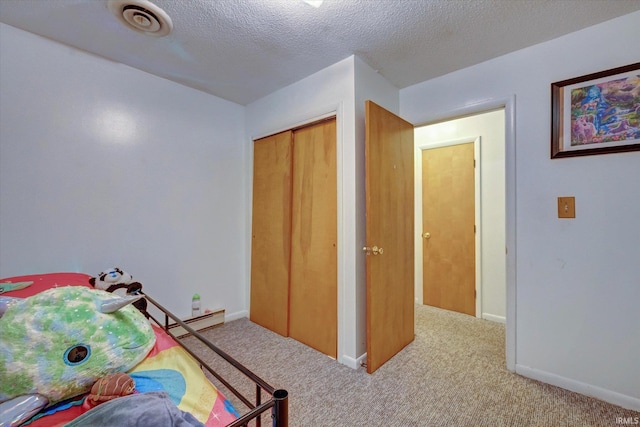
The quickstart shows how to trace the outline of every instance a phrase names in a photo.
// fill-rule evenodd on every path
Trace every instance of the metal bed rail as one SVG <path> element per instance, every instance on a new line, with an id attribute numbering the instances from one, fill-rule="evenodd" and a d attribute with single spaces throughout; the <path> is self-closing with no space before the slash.
<path id="1" fill-rule="evenodd" d="M 147 301 L 163 313 L 165 317 L 163 324 L 150 313 L 147 314 L 154 322 L 173 338 L 204 368 L 248 407 L 249 411 L 230 424 L 225 427 L 236 427 L 247 426 L 250 421 L 255 420 L 256 427 L 261 427 L 261 415 L 271 409 L 272 427 L 288 427 L 288 391 L 274 388 L 231 356 L 213 344 L 183 321 L 147 294 L 141 291 Z M 255 394 L 255 403 L 252 402 L 233 386 L 189 348 L 181 343 L 177 337 L 169 329 L 169 318 L 188 332 L 202 343 L 243 374 L 256 385 Z M 270 396 L 268 400 L 262 403 L 262 395 L 263 390 Z"/>

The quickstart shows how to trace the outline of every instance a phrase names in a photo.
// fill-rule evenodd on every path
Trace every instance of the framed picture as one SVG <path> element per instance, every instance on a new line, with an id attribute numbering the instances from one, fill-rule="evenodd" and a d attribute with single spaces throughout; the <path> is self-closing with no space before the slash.
<path id="1" fill-rule="evenodd" d="M 552 113 L 551 158 L 556 158 L 633 151 L 640 150 L 640 62 L 625 66 L 554 83 L 551 85 Z"/>

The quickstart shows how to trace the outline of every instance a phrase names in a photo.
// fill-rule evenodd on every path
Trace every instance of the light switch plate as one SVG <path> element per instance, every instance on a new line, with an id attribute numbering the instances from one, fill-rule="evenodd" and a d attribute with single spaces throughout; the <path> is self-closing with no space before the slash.
<path id="1" fill-rule="evenodd" d="M 558 218 L 575 218 L 575 197 L 558 197 Z"/>

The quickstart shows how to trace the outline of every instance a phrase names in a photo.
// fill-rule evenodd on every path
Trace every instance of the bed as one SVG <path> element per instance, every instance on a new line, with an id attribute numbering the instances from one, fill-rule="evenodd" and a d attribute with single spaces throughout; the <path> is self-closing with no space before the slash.
<path id="1" fill-rule="evenodd" d="M 155 343 L 144 359 L 125 373 L 135 381 L 135 391 L 130 395 L 91 406 L 86 394 L 73 397 L 46 407 L 21 425 L 39 427 L 110 424 L 105 418 L 129 411 L 128 421 L 134 419 L 132 407 L 137 417 L 144 420 L 141 425 L 158 423 L 153 421 L 159 411 L 153 409 L 155 404 L 209 427 L 261 426 L 262 414 L 270 414 L 270 421 L 274 427 L 288 427 L 288 391 L 274 388 L 228 354 L 207 340 L 199 333 L 167 310 L 151 297 L 143 292 L 149 306 L 147 314 L 155 336 Z M 8 297 L 27 298 L 51 289 L 70 286 L 91 288 L 89 275 L 78 273 L 51 273 L 47 274 L 13 277 L 0 279 L 0 294 Z M 220 375 L 216 366 L 209 366 L 180 340 L 173 335 L 171 326 L 180 326 L 217 355 L 217 359 L 231 366 L 255 385 L 253 396 L 247 397 L 236 387 Z M 232 393 L 235 397 L 236 406 L 232 404 L 222 390 Z M 19 290 L 9 284 L 28 284 L 25 288 Z M 5 375 L 6 367 L 0 365 L 0 375 Z M 237 410 L 238 402 L 244 407 L 242 414 Z M 161 313 L 159 320 L 153 313 Z"/>

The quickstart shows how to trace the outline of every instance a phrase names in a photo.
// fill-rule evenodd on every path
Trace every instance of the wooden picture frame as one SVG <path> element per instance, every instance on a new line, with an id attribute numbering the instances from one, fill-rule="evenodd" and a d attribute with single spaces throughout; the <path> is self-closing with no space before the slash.
<path id="1" fill-rule="evenodd" d="M 563 81 L 551 83 L 551 158 L 559 158 L 610 153 L 636 151 L 640 150 L 640 62 Z"/>

